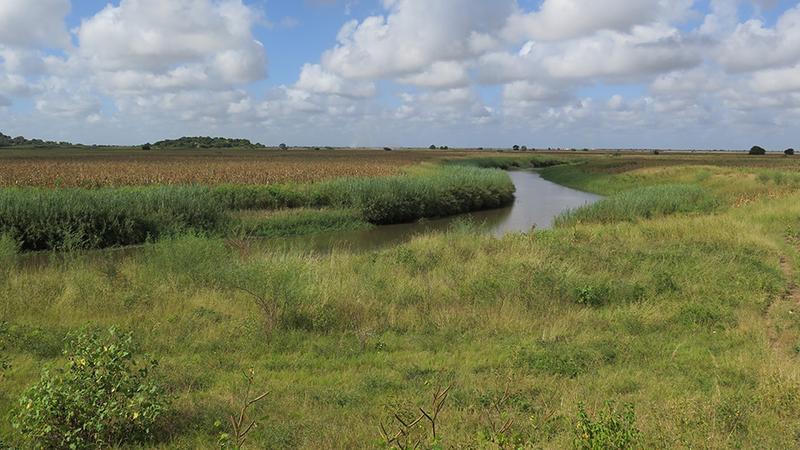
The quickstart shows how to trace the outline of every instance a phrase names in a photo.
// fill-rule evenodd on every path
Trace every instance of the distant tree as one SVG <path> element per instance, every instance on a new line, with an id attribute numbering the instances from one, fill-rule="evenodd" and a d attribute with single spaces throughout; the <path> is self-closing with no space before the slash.
<path id="1" fill-rule="evenodd" d="M 142 147 L 141 146 L 142 150 L 148 151 L 152 149 L 152 147 L 150 143 L 145 143 Z"/>
<path id="2" fill-rule="evenodd" d="M 660 155 L 660 151 L 658 150 L 654 150 L 653 153 L 655 155 Z"/>
<path id="3" fill-rule="evenodd" d="M 432 150 L 433 150 L 437 149 L 436 145 L 430 145 L 429 149 Z"/>
<path id="4" fill-rule="evenodd" d="M 511 148 L 515 151 L 519 151 L 520 150 L 520 146 L 519 145 L 515 145 Z"/>
<path id="5" fill-rule="evenodd" d="M 795 155 L 795 150 L 792 148 L 788 148 L 790 149 L 785 150 L 784 154 L 787 156 L 791 156 Z"/>
<path id="6" fill-rule="evenodd" d="M 280 149 L 282 150 L 286 150 L 288 148 L 286 144 L 285 143 L 281 143 L 279 146 Z"/>
<path id="7" fill-rule="evenodd" d="M 392 151 L 393 149 L 389 147 L 384 147 L 383 150 L 386 151 Z"/>
<path id="8" fill-rule="evenodd" d="M 759 146 L 753 146 L 748 154 L 753 155 L 766 155 L 766 150 L 763 148 Z"/>
<path id="9" fill-rule="evenodd" d="M 449 149 L 449 146 L 440 146 L 439 148 L 443 150 L 445 150 Z"/>
<path id="10" fill-rule="evenodd" d="M 521 151 L 528 151 L 528 147 L 524 145 L 520 147 Z"/>

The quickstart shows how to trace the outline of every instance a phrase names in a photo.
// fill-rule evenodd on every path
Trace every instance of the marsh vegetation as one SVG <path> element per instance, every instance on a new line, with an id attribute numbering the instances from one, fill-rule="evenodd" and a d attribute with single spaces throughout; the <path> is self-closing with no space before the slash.
<path id="1" fill-rule="evenodd" d="M 76 223 L 103 223 L 82 236 L 108 236 L 94 230 L 127 230 L 137 219 L 90 221 L 97 210 L 113 218 L 121 194 L 148 223 L 166 224 L 140 252 L 114 259 L 86 258 L 75 252 L 57 252 L 45 266 L 20 265 L 21 253 L 48 239 L 27 239 L 9 226 L 0 240 L 0 358 L 9 365 L 0 376 L 0 411 L 47 405 L 41 366 L 68 378 L 76 361 L 104 361 L 103 338 L 113 326 L 125 341 L 124 374 L 147 365 L 147 379 L 132 377 L 129 386 L 157 386 L 148 432 L 131 433 L 132 443 L 162 448 L 214 448 L 231 443 L 237 433 L 228 420 L 250 398 L 270 392 L 245 411 L 258 424 L 246 436 L 250 448 L 399 448 L 406 444 L 450 448 L 649 448 L 794 447 L 800 430 L 800 296 L 796 288 L 800 254 L 800 166 L 784 155 L 754 159 L 746 155 L 608 155 L 576 153 L 541 171 L 543 178 L 606 196 L 599 203 L 564 214 L 554 229 L 492 237 L 477 224 L 461 221 L 446 232 L 420 235 L 407 243 L 375 251 L 333 250 L 323 253 L 251 246 L 253 242 L 210 231 L 225 220 L 253 234 L 281 236 L 288 230 L 317 230 L 348 222 L 358 226 L 413 219 L 429 211 L 455 212 L 499 204 L 514 191 L 493 162 L 415 164 L 387 178 L 352 178 L 305 185 L 304 179 L 280 185 L 101 188 L 90 190 L 16 188 L 2 192 L 7 211 L 30 211 L 31 230 L 63 228 L 52 217 L 85 218 Z M 0 422 L 0 440 L 15 446 L 48 445 L 41 433 L 47 415 L 10 414 L 18 419 Z M 527 154 L 501 160 L 510 167 L 535 165 Z M 135 409 L 127 409 L 116 424 L 136 428 Z M 404 152 L 380 152 L 381 157 L 396 158 Z"/>

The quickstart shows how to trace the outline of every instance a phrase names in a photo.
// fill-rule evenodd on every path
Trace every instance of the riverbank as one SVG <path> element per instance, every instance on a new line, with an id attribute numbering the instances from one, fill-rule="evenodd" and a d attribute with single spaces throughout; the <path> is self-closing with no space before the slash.
<path id="1" fill-rule="evenodd" d="M 791 283 L 797 281 L 800 204 L 800 189 L 793 166 L 762 168 L 748 166 L 750 160 L 704 159 L 703 164 L 667 164 L 662 157 L 594 157 L 583 164 L 544 169 L 543 177 L 569 179 L 571 185 L 610 196 L 612 212 L 631 201 L 641 205 L 636 215 L 589 214 L 604 220 L 569 220 L 554 229 L 494 239 L 464 222 L 443 234 L 423 235 L 402 246 L 361 253 L 334 250 L 325 254 L 276 248 L 250 250 L 194 234 L 167 239 L 114 264 L 71 259 L 30 270 L 11 268 L 0 274 L 0 310 L 8 326 L 3 338 L 11 368 L 4 373 L 0 410 L 10 411 L 25 388 L 38 379 L 42 364 L 59 364 L 64 336 L 84 326 L 132 330 L 142 352 L 160 361 L 157 373 L 171 397 L 169 420 L 161 421 L 152 446 L 171 448 L 214 448 L 228 415 L 236 412 L 229 401 L 242 395 L 241 370 L 255 368 L 255 390 L 271 393 L 251 411 L 259 426 L 248 439 L 255 448 L 381 448 L 381 422 L 390 434 L 399 430 L 395 414 L 413 419 L 421 406 L 427 410 L 436 387 L 452 386 L 437 423 L 439 445 L 446 447 L 491 447 L 567 448 L 583 441 L 577 430 L 581 403 L 599 430 L 613 431 L 598 415 L 631 404 L 635 417 L 628 430 L 642 448 L 793 447 L 800 424 L 800 372 L 797 367 L 800 320 Z M 713 207 L 665 208 L 647 188 L 664 185 L 697 188 L 715 201 Z M 1 423 L 0 437 L 13 444 L 25 442 L 6 422 Z M 433 441 L 426 421 L 409 431 L 426 445 Z M 694 202 L 694 190 L 678 199 Z M 6 261 L 16 257 L 6 249 Z"/>
<path id="2" fill-rule="evenodd" d="M 446 216 L 507 206 L 514 201 L 514 185 L 502 170 L 453 165 L 449 166 L 418 166 L 399 176 L 368 178 L 342 178 L 305 185 L 282 185 L 160 186 L 84 189 L 0 188 L 0 233 L 19 243 L 23 250 L 69 250 L 133 245 L 187 232 L 226 235 L 252 232 L 256 235 L 282 234 L 286 235 L 325 230 L 409 222 L 422 218 Z M 242 211 L 270 211 L 287 208 L 306 208 L 295 212 L 290 216 L 278 214 L 231 214 Z M 307 208 L 331 208 L 337 212 L 323 212 Z"/>

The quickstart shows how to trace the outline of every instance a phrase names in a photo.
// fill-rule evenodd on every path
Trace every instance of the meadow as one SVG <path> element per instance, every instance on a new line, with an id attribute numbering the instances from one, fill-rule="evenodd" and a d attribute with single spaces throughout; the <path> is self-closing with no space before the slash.
<path id="1" fill-rule="evenodd" d="M 419 158 L 389 176 L 345 178 L 306 185 L 304 180 L 268 188 L 269 196 L 224 185 L 127 188 L 132 192 L 156 192 L 160 189 L 202 189 L 239 206 L 292 192 L 295 210 L 265 200 L 254 209 L 223 215 L 255 234 L 282 236 L 300 230 L 328 229 L 346 221 L 356 227 L 416 218 L 398 212 L 447 204 L 459 213 L 508 194 L 499 167 L 540 166 L 544 178 L 607 196 L 601 202 L 563 215 L 554 229 L 494 238 L 482 233 L 480 224 L 462 221 L 446 233 L 420 235 L 409 243 L 377 251 L 356 252 L 343 248 L 324 253 L 258 246 L 252 241 L 197 228 L 172 230 L 133 253 L 106 259 L 68 251 L 54 252 L 45 266 L 26 266 L 21 241 L 7 232 L 0 240 L 0 360 L 8 366 L 1 374 L 0 411 L 9 412 L 0 424 L 0 442 L 21 448 L 53 438 L 29 425 L 54 412 L 37 409 L 43 390 L 27 391 L 42 376 L 42 366 L 79 367 L 101 352 L 63 355 L 62 350 L 80 329 L 105 334 L 110 327 L 132 333 L 137 357 L 158 362 L 148 375 L 162 387 L 164 402 L 145 403 L 144 397 L 122 409 L 124 419 L 134 424 L 146 410 L 155 418 L 150 432 L 112 445 L 160 448 L 234 448 L 241 399 L 269 392 L 245 412 L 257 424 L 247 435 L 245 448 L 434 448 L 790 448 L 800 445 L 800 297 L 797 286 L 800 263 L 800 164 L 793 158 L 726 155 L 569 154 L 484 157 L 457 164 L 386 151 L 386 158 Z M 81 191 L 62 190 L 58 195 L 101 195 L 103 188 Z M 94 342 L 90 335 L 71 347 Z"/>

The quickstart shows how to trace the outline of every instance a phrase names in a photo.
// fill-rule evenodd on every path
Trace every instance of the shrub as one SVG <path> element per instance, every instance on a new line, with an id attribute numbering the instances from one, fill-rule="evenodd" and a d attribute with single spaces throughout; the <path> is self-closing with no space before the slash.
<path id="1" fill-rule="evenodd" d="M 75 448 L 110 447 L 152 439 L 155 427 L 166 411 L 168 403 L 160 385 L 152 380 L 151 372 L 156 362 L 141 363 L 134 359 L 134 346 L 131 334 L 123 334 L 112 328 L 107 333 L 81 332 L 65 347 L 66 367 L 52 371 L 45 368 L 40 382 L 30 388 L 21 398 L 12 420 L 14 426 L 32 446 L 43 448 Z"/>
<path id="2" fill-rule="evenodd" d="M 430 145 L 429 148 L 431 150 L 435 150 L 437 149 L 436 145 Z"/>
<path id="3" fill-rule="evenodd" d="M 639 441 L 640 433 L 635 424 L 636 419 L 633 405 L 627 404 L 622 411 L 617 411 L 611 404 L 607 403 L 605 409 L 599 413 L 597 419 L 592 418 L 586 411 L 584 404 L 579 404 L 576 429 L 575 447 L 582 450 L 619 450 L 633 448 Z"/>
<path id="4" fill-rule="evenodd" d="M 785 149 L 784 154 L 787 156 L 791 156 L 795 155 L 795 150 L 792 148 L 790 148 L 786 150 Z"/>
<path id="5" fill-rule="evenodd" d="M 147 143 L 141 146 L 142 150 L 148 151 L 152 149 L 152 147 L 150 143 Z"/>
<path id="6" fill-rule="evenodd" d="M 392 151 L 393 149 L 389 147 L 384 147 L 383 150 L 386 151 Z"/>
<path id="7" fill-rule="evenodd" d="M 750 155 L 766 155 L 766 150 L 763 148 L 759 146 L 753 146 L 749 152 Z"/>

